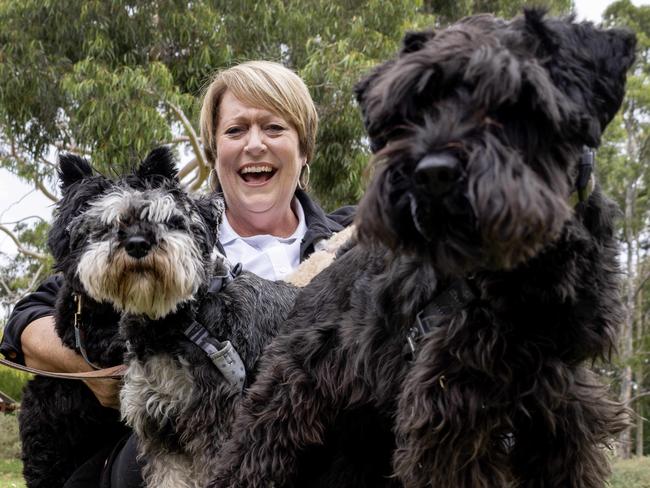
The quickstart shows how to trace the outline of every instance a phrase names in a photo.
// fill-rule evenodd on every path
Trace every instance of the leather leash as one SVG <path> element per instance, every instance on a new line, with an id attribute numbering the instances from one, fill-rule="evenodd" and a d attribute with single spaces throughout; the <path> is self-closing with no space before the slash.
<path id="1" fill-rule="evenodd" d="M 82 380 L 89 379 L 121 379 L 126 371 L 127 366 L 123 364 L 118 365 L 93 371 L 76 373 L 61 373 L 42 370 L 25 366 L 0 358 L 0 364 L 10 367 L 10 368 L 37 375 L 62 379 Z"/>

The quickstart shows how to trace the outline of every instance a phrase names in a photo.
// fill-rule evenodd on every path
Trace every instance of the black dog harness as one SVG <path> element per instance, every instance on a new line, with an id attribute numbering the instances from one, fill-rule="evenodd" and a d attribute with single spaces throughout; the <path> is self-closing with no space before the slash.
<path id="1" fill-rule="evenodd" d="M 569 198 L 571 204 L 574 208 L 580 203 L 586 201 L 594 190 L 595 184 L 595 180 L 593 172 L 595 164 L 595 149 L 591 148 L 585 146 L 578 166 L 578 175 L 576 180 L 575 189 L 572 193 Z"/>
<path id="2" fill-rule="evenodd" d="M 452 284 L 437 295 L 420 310 L 416 317 L 415 323 L 409 330 L 406 337 L 407 345 L 406 352 L 410 359 L 414 360 L 417 352 L 419 340 L 434 329 L 448 322 L 450 318 L 464 308 L 477 297 L 470 287 L 466 279 L 462 278 L 450 283 Z"/>
<path id="3" fill-rule="evenodd" d="M 240 356 L 232 344 L 229 340 L 222 341 L 212 336 L 205 326 L 194 320 L 184 331 L 184 334 L 189 340 L 202 349 L 228 382 L 232 385 L 238 387 L 240 390 L 244 388 L 246 377 L 246 372 L 244 364 Z M 242 269 L 241 263 L 239 263 L 222 275 L 214 277 L 208 290 L 208 294 L 215 294 L 220 292 L 229 283 L 241 273 Z"/>

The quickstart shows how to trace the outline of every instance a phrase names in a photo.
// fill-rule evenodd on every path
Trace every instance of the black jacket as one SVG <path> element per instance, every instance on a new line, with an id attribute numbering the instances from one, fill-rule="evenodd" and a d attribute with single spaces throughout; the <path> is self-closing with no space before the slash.
<path id="1" fill-rule="evenodd" d="M 63 279 L 61 275 L 53 275 L 46 279 L 37 290 L 20 300 L 14 308 L 6 324 L 2 340 L 0 344 L 0 351 L 6 358 L 18 363 L 24 364 L 24 359 L 21 349 L 20 337 L 26 326 L 33 321 L 44 316 L 52 316 L 54 312 L 55 300 Z M 296 195 L 302 206 L 305 216 L 307 231 L 302 241 L 300 249 L 300 259 L 303 260 L 313 252 L 316 243 L 327 238 L 351 224 L 356 210 L 355 206 L 345 206 L 330 214 L 325 214 L 321 207 L 317 204 L 303 191 L 297 190 Z"/>

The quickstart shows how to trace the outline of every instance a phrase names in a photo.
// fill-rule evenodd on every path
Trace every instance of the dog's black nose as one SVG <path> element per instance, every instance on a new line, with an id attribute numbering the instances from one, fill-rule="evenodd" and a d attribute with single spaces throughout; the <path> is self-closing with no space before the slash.
<path id="1" fill-rule="evenodd" d="M 152 246 L 152 242 L 146 238 L 139 235 L 129 237 L 125 240 L 124 245 L 126 251 L 128 255 L 134 258 L 139 259 L 145 257 L 148 253 Z"/>
<path id="2" fill-rule="evenodd" d="M 425 187 L 426 190 L 432 192 L 436 195 L 441 195 L 448 192 L 454 186 L 461 175 L 461 168 L 458 159 L 449 153 L 438 153 L 440 154 L 429 155 L 420 160 L 416 167 L 414 175 L 416 184 Z"/>

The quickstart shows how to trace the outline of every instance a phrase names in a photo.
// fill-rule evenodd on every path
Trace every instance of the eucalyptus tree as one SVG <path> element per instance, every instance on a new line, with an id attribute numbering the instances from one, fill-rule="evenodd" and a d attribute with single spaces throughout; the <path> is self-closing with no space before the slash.
<path id="1" fill-rule="evenodd" d="M 248 59 L 270 59 L 284 63 L 305 79 L 315 99 L 321 120 L 312 175 L 312 191 L 326 208 L 358 202 L 366 183 L 370 156 L 352 87 L 362 74 L 395 52 L 405 31 L 440 25 L 467 14 L 486 10 L 506 17 L 518 13 L 526 0 L 439 1 L 429 0 L 251 0 L 185 0 L 0 0 L 0 166 L 28 182 L 56 202 L 56 154 L 68 150 L 88 157 L 96 168 L 106 174 L 120 173 L 135 165 L 154 145 L 170 144 L 176 147 L 182 163 L 180 174 L 188 189 L 203 189 L 209 171 L 198 136 L 198 114 L 202 90 L 214 71 Z M 19 242 L 24 259 L 45 263 L 43 232 L 22 235 L 31 225 L 13 229 L 0 223 L 0 230 Z M 555 12 L 568 11 L 571 0 L 541 1 Z M 30 284 L 21 277 L 22 267 L 4 276 L 5 283 Z"/>
<path id="2" fill-rule="evenodd" d="M 606 132 L 599 158 L 600 171 L 603 184 L 610 195 L 614 196 L 621 209 L 620 230 L 625 285 L 623 290 L 626 312 L 623 321 L 619 347 L 620 385 L 620 400 L 632 408 L 639 414 L 634 419 L 636 438 L 636 453 L 642 456 L 644 449 L 644 408 L 650 405 L 644 386 L 647 382 L 649 352 L 648 348 L 646 311 L 650 299 L 648 283 L 650 276 L 649 235 L 650 204 L 648 190 L 650 177 L 650 6 L 635 6 L 628 0 L 621 0 L 611 4 L 604 13 L 603 21 L 606 26 L 626 26 L 636 32 L 638 45 L 637 60 L 629 76 L 626 97 L 621 111 Z M 632 450 L 632 430 L 628 429 L 622 435 L 620 441 L 622 457 L 630 457 Z"/>

